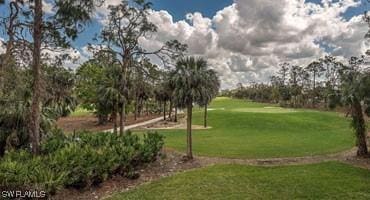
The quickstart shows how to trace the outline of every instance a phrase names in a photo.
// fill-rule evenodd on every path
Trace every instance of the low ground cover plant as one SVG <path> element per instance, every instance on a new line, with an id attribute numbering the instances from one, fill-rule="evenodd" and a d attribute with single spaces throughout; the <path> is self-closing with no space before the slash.
<path id="1" fill-rule="evenodd" d="M 27 190 L 34 189 L 43 190 L 51 194 L 64 187 L 82 188 L 98 184 L 106 180 L 113 175 L 121 175 L 130 178 L 136 178 L 140 175 L 135 171 L 139 167 L 156 160 L 164 143 L 161 135 L 156 132 L 149 132 L 143 135 L 143 137 L 128 132 L 124 135 L 120 135 L 109 133 L 94 133 L 84 132 L 68 136 L 60 132 L 56 132 L 47 138 L 41 145 L 42 151 L 40 155 L 34 156 L 26 150 L 22 150 L 7 152 L 4 157 L 0 160 L 0 186 L 8 188 L 27 189 Z"/>

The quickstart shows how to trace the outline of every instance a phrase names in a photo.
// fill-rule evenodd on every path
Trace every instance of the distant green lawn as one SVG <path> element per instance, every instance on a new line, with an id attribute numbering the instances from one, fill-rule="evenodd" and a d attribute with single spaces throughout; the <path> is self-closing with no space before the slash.
<path id="1" fill-rule="evenodd" d="M 141 186 L 131 191 L 113 196 L 112 200 L 137 199 L 159 200 L 174 199 L 194 199 L 198 200 L 215 199 L 360 199 L 370 199 L 370 171 L 334 162 L 311 165 L 272 167 L 258 167 L 235 165 L 220 165 L 182 173 Z"/>
<path id="2" fill-rule="evenodd" d="M 206 130 L 195 130 L 193 136 L 193 146 L 195 155 L 236 158 L 261 158 L 284 157 L 302 156 L 322 154 L 337 152 L 349 149 L 354 146 L 354 135 L 350 127 L 349 120 L 342 117 L 337 113 L 331 112 L 323 112 L 304 110 L 283 109 L 276 106 L 226 98 L 219 98 L 214 101 L 210 107 L 209 116 L 209 125 L 213 128 Z M 186 130 L 163 130 L 159 131 L 166 136 L 166 146 L 181 151 L 185 151 L 186 147 Z M 203 125 L 203 113 L 202 109 L 195 109 L 194 116 L 194 124 Z"/>
<path id="3" fill-rule="evenodd" d="M 94 112 L 83 108 L 79 106 L 78 106 L 73 113 L 72 112 L 70 116 L 77 117 L 81 117 L 86 116 L 93 115 Z"/>

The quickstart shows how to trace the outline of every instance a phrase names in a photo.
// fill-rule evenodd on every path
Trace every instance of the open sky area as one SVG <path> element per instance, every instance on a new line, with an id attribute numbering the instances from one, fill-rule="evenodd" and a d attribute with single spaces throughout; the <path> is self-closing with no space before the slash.
<path id="1" fill-rule="evenodd" d="M 364 38 L 368 28 L 361 18 L 370 5 L 366 0 L 226 0 L 152 0 L 153 5 L 151 13 L 150 20 L 158 26 L 158 33 L 153 35 L 146 39 L 141 40 L 141 45 L 148 50 L 153 50 L 160 47 L 166 41 L 176 39 L 189 45 L 188 54 L 207 58 L 209 63 L 220 75 L 223 89 L 235 87 L 238 83 L 259 82 L 267 81 L 271 75 L 277 70 L 279 63 L 286 62 L 304 66 L 314 59 L 329 54 L 345 59 L 363 54 L 368 46 Z M 74 55 L 79 58 L 77 63 L 66 63 L 68 67 L 74 68 L 88 59 L 92 55 L 87 51 L 87 46 L 100 31 L 106 22 L 106 17 L 109 13 L 107 7 L 118 4 L 121 0 L 106 0 L 104 5 L 98 9 L 95 17 L 91 23 L 73 44 Z M 52 1 L 46 0 L 45 8 L 46 14 L 54 12 Z M 0 6 L 0 16 L 7 14 L 8 10 L 7 6 Z M 5 37 L 2 32 L 0 39 Z"/>

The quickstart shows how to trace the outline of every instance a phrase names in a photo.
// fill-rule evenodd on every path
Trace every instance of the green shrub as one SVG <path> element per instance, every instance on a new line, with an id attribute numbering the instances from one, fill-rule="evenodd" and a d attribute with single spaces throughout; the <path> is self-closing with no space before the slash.
<path id="1" fill-rule="evenodd" d="M 59 129 L 57 129 L 53 131 L 52 134 L 47 136 L 45 142 L 44 141 L 41 145 L 41 150 L 43 154 L 47 154 L 52 153 L 64 147 L 68 144 L 69 140 L 67 136 L 65 136 L 63 132 Z"/>
<path id="2" fill-rule="evenodd" d="M 46 163 L 44 159 L 39 158 L 35 158 L 30 164 L 30 168 L 28 169 L 32 169 L 32 172 L 28 174 L 27 178 L 27 182 L 28 181 L 26 185 L 31 185 L 35 189 L 43 190 L 50 194 L 55 194 L 55 192 L 59 189 L 63 187 L 63 181 L 66 177 L 67 174 L 65 172 L 61 172 L 59 173 L 52 168 Z"/>
<path id="3" fill-rule="evenodd" d="M 164 136 L 161 135 L 156 132 L 149 132 L 149 133 L 144 135 L 143 144 L 142 146 L 140 158 L 141 158 L 143 162 L 150 162 L 155 161 L 162 148 L 164 144 Z"/>
<path id="4" fill-rule="evenodd" d="M 72 143 L 59 150 L 49 156 L 47 160 L 48 160 L 50 167 L 54 169 L 58 173 L 67 173 L 66 177 L 63 181 L 63 186 L 78 187 L 83 187 L 87 185 L 87 181 L 88 171 L 87 167 L 89 163 L 86 159 L 90 159 L 90 154 L 91 150 L 86 148 L 82 148 L 75 143 Z"/>
<path id="5" fill-rule="evenodd" d="M 0 185 L 4 187 L 14 188 L 31 189 L 42 189 L 52 194 L 58 189 L 62 186 L 62 180 L 66 174 L 62 173 L 56 173 L 53 169 L 48 166 L 43 157 L 34 157 L 29 153 L 25 151 L 20 151 L 16 152 L 11 152 L 7 153 L 5 157 L 1 160 L 0 165 Z"/>
<path id="6" fill-rule="evenodd" d="M 110 133 L 98 133 L 94 134 L 86 132 L 81 133 L 71 136 L 66 136 L 57 130 L 53 135 L 48 136 L 42 144 L 42 154 L 39 156 L 34 156 L 28 152 L 23 150 L 8 152 L 5 155 L 0 161 L 0 186 L 28 189 L 41 189 L 47 191 L 50 195 L 62 187 L 71 187 L 80 188 L 101 183 L 113 175 L 118 174 L 131 178 L 136 178 L 140 175 L 134 170 L 139 166 L 154 161 L 157 157 L 163 145 L 163 137 L 156 132 L 144 134 L 142 141 L 138 135 L 129 133 L 122 135 L 118 135 Z"/>
<path id="7" fill-rule="evenodd" d="M 17 153 L 11 152 L 6 154 L 3 158 L 0 163 L 0 185 L 3 187 L 15 187 L 19 186 L 24 185 L 28 182 L 27 180 L 27 176 L 31 169 L 29 169 L 28 165 L 32 156 L 29 153 L 29 157 L 25 160 L 21 161 L 17 158 L 13 156 Z M 19 151 L 19 156 L 23 158 L 24 151 Z"/>

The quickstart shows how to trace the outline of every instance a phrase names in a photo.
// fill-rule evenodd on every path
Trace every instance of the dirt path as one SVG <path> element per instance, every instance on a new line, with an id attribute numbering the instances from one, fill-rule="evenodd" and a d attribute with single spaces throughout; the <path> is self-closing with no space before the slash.
<path id="1" fill-rule="evenodd" d="M 320 155 L 300 157 L 275 158 L 255 159 L 234 159 L 230 158 L 210 157 L 198 156 L 196 158 L 202 166 L 206 166 L 218 164 L 240 164 L 244 165 L 265 166 L 273 166 L 296 165 L 311 164 L 329 161 L 343 161 L 350 158 L 354 157 L 356 153 L 356 148 L 338 153 L 324 155 Z"/>
<path id="2" fill-rule="evenodd" d="M 163 117 L 159 117 L 152 119 L 138 123 L 133 124 L 125 127 L 124 129 L 125 131 L 140 127 L 153 124 L 158 122 L 163 121 Z M 105 132 L 111 132 L 115 131 L 112 129 L 108 129 L 110 130 L 106 130 Z"/>
<path id="3" fill-rule="evenodd" d="M 67 133 L 71 133 L 75 131 L 84 131 L 84 130 L 96 132 L 99 131 L 104 131 L 110 129 L 114 126 L 112 122 L 108 122 L 107 124 L 103 125 L 99 125 L 97 121 L 97 118 L 93 115 L 90 115 L 86 116 L 71 116 L 62 118 L 57 121 L 57 126 L 62 129 Z M 133 115 L 128 115 L 127 118 L 126 123 L 128 126 L 157 118 L 158 118 L 162 115 L 154 115 L 144 116 L 140 117 L 135 120 Z"/>
<path id="4" fill-rule="evenodd" d="M 143 130 L 175 130 L 173 129 L 180 130 L 184 130 L 187 128 L 186 121 L 186 116 L 182 114 L 184 113 L 182 112 L 180 112 L 178 116 L 178 122 L 168 121 L 161 120 L 156 123 L 154 123 L 146 124 L 142 126 L 138 126 L 134 129 Z M 211 126 L 205 127 L 202 125 L 194 125 L 193 123 L 192 128 L 194 130 L 203 130 L 212 129 L 212 127 Z"/>
<path id="5" fill-rule="evenodd" d="M 204 167 L 220 164 L 234 164 L 256 166 L 264 166 L 268 167 L 279 166 L 302 165 L 309 164 L 314 164 L 331 161 L 336 161 L 348 164 L 357 167 L 370 170 L 370 158 L 361 158 L 356 156 L 356 149 L 358 148 L 353 148 L 353 149 L 333 154 L 322 155 L 301 157 L 280 158 L 258 159 L 235 159 L 229 158 L 209 157 L 199 156 L 195 158 L 196 162 L 200 164 L 203 168 Z"/>

